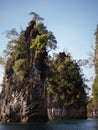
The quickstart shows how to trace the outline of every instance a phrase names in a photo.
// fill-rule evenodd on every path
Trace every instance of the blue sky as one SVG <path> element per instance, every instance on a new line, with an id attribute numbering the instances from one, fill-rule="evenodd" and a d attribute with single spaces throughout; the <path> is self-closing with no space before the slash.
<path id="1" fill-rule="evenodd" d="M 28 14 L 33 11 L 39 14 L 39 15 L 45 19 L 44 22 L 48 29 L 49 30 L 53 32 L 56 38 L 58 43 L 58 47 L 57 51 L 61 51 L 66 50 L 71 53 L 72 57 L 75 59 L 80 59 L 87 58 L 90 51 L 92 51 L 91 46 L 95 47 L 95 38 L 94 33 L 96 29 L 96 25 L 98 24 L 98 0 L 0 0 L 0 55 L 3 55 L 3 51 L 5 48 L 8 40 L 5 35 L 6 30 L 9 30 L 13 28 L 17 28 L 18 31 L 21 27 L 25 29 L 29 21 L 30 21 L 32 17 Z M 88 68 L 84 69 L 84 74 L 85 74 L 87 78 L 89 78 L 94 74 L 94 70 L 92 69 L 86 69 Z M 1 69 L 0 69 L 0 83 L 2 79 L 3 70 Z"/>

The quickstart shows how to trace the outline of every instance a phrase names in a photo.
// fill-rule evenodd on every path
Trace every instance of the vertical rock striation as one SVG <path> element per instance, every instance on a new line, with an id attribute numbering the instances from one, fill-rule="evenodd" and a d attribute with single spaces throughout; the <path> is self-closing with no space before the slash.
<path id="1" fill-rule="evenodd" d="M 47 77 L 47 68 L 46 61 L 47 57 L 47 53 L 45 50 L 43 53 L 39 53 L 37 49 L 38 48 L 32 49 L 30 47 L 31 45 L 36 38 L 39 33 L 39 31 L 33 27 L 36 25 L 35 21 L 32 20 L 29 25 L 26 29 L 27 30 L 21 33 L 20 40 L 22 36 L 24 40 L 23 43 L 25 44 L 20 43 L 21 49 L 23 49 L 23 52 L 21 50 L 21 54 L 13 56 L 15 57 L 14 59 L 7 68 L 5 72 L 4 81 L 4 87 L 2 91 L 2 100 L 3 98 L 2 106 L 1 117 L 1 121 L 6 122 L 21 122 L 42 121 L 47 121 L 48 119 L 47 113 L 46 98 L 45 85 Z M 21 70 L 15 71 L 17 63 L 22 63 L 26 58 L 27 62 L 25 64 L 25 70 L 23 64 Z M 22 76 L 20 76 L 20 71 L 22 74 Z M 19 45 L 16 45 L 16 49 L 17 47 Z M 23 72 L 26 71 L 26 73 Z"/>

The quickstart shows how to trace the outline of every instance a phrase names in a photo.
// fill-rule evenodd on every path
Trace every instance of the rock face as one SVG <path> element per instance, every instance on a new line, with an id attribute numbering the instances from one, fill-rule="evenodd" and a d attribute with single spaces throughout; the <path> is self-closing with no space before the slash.
<path id="1" fill-rule="evenodd" d="M 47 55 L 46 51 L 40 54 L 41 53 L 38 53 L 37 49 L 34 49 L 30 50 L 30 46 L 32 41 L 35 39 L 38 34 L 39 33 L 37 29 L 34 29 L 35 22 L 33 21 L 32 20 L 29 26 L 30 27 L 27 27 L 26 31 L 22 34 L 25 40 L 25 47 L 27 47 L 29 48 L 27 54 L 24 55 L 24 57 L 26 57 L 25 55 L 28 55 L 28 59 L 29 63 L 28 62 L 29 68 L 29 70 L 27 74 L 26 73 L 22 80 L 19 80 L 18 78 L 18 74 L 14 71 L 12 66 L 10 64 L 10 67 L 6 70 L 4 78 L 4 86 L 5 86 L 2 92 L 2 96 L 3 102 L 2 102 L 1 121 L 6 122 L 22 122 L 41 121 L 46 121 L 48 120 L 47 109 L 46 98 L 46 94 L 45 85 L 47 77 L 47 66 L 45 62 Z M 23 56 L 18 56 L 16 59 L 20 60 Z"/>
<path id="2" fill-rule="evenodd" d="M 52 108 L 48 108 L 48 116 L 50 120 L 57 119 L 87 119 L 86 113 L 87 113 L 86 109 L 82 108 L 81 109 L 77 109 L 73 108 L 67 109 L 63 107 L 64 108 L 58 108 L 54 107 Z"/>
<path id="3" fill-rule="evenodd" d="M 48 99 L 47 103 L 48 101 L 48 117 L 50 120 L 57 119 L 87 119 L 87 110 L 86 105 L 83 105 L 83 104 L 77 107 L 77 108 L 73 106 L 69 107 L 65 107 L 64 104 L 65 103 L 61 103 L 63 102 L 58 100 L 57 102 L 49 101 Z"/>

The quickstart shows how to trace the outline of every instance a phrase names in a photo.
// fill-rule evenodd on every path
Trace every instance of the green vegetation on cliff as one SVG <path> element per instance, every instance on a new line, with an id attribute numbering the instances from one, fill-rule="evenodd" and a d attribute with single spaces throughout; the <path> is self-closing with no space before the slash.
<path id="1" fill-rule="evenodd" d="M 27 75 L 28 77 L 31 71 L 32 62 L 34 57 L 33 55 L 34 50 L 35 50 L 39 53 L 48 53 L 51 49 L 55 49 L 56 47 L 57 42 L 52 32 L 48 31 L 42 22 L 40 22 L 44 19 L 42 18 L 37 14 L 33 12 L 29 13 L 33 15 L 33 19 L 29 22 L 29 27 L 28 27 L 26 32 L 23 30 L 22 30 L 19 35 L 15 28 L 7 32 L 7 37 L 10 39 L 7 45 L 7 49 L 5 51 L 7 58 L 7 60 L 5 70 L 6 73 L 10 70 L 17 75 L 17 78 L 22 81 Z M 3 62 L 2 60 L 1 58 L 1 62 Z"/>
<path id="2" fill-rule="evenodd" d="M 95 72 L 96 74 L 93 86 L 93 97 L 97 104 L 98 100 L 98 26 L 97 24 L 97 28 L 95 33 L 96 39 L 95 53 L 94 66 L 95 64 Z"/>
<path id="3" fill-rule="evenodd" d="M 98 114 L 96 113 L 98 110 L 98 24 L 96 29 L 95 36 L 95 41 L 96 39 L 95 48 L 95 53 L 93 58 L 94 58 L 93 62 L 95 67 L 95 77 L 94 82 L 92 86 L 92 99 L 90 99 L 88 106 L 88 114 L 89 116 L 93 116 L 98 118 Z"/>
<path id="4" fill-rule="evenodd" d="M 47 103 L 46 103 L 48 100 L 48 106 L 54 105 L 58 107 L 68 109 L 73 108 L 77 110 L 81 108 L 80 114 L 77 116 L 82 118 L 86 117 L 86 113 L 87 97 L 85 90 L 86 86 L 83 79 L 80 67 L 79 66 L 71 57 L 70 54 L 65 54 L 65 52 L 57 54 L 55 54 L 52 59 L 49 57 L 48 52 L 53 49 L 56 49 L 57 45 L 57 42 L 55 37 L 52 32 L 47 30 L 48 29 L 44 26 L 43 19 L 39 15 L 33 12 L 29 13 L 34 16 L 33 17 L 32 19 L 29 23 L 27 28 L 19 33 L 14 29 L 8 31 L 7 35 L 9 39 L 6 50 L 5 51 L 6 55 L 5 72 L 3 83 L 2 96 L 3 101 L 2 114 L 1 112 L 2 117 L 1 121 L 33 121 L 44 120 L 41 118 L 45 118 L 46 121 L 47 119 Z M 3 59 L 1 57 L 0 59 L 0 63 L 3 63 Z M 50 103 L 49 105 L 49 101 L 50 99 Z M 84 114 L 83 116 L 81 115 Z"/>
<path id="5" fill-rule="evenodd" d="M 37 14 L 33 12 L 32 11 L 33 18 L 29 23 L 28 28 L 27 26 L 26 30 L 21 30 L 20 34 L 14 29 L 8 31 L 7 35 L 9 39 L 6 50 L 5 49 L 6 56 L 5 73 L 3 82 L 2 87 L 3 85 L 2 94 L 2 100 L 3 98 L 2 105 L 1 120 L 5 122 L 12 121 L 26 121 L 24 122 L 33 121 L 45 121 L 48 119 L 46 103 L 47 102 L 46 93 L 45 91 L 48 67 L 47 60 L 48 62 L 48 53 L 51 49 L 55 49 L 56 47 L 57 42 L 53 33 L 47 30 L 47 29 L 42 22 L 43 19 Z M 0 62 L 2 63 L 2 58 Z"/>
<path id="6" fill-rule="evenodd" d="M 95 74 L 95 79 L 93 85 L 92 91 L 93 101 L 92 99 L 93 110 L 92 111 L 96 110 L 97 108 L 98 110 L 98 24 L 97 27 L 95 34 L 96 38 L 95 52 L 94 62 L 95 68 L 95 72 L 96 76 Z"/>
<path id="7" fill-rule="evenodd" d="M 83 79 L 82 75 L 81 70 L 75 60 L 72 60 L 70 54 L 65 54 L 65 52 L 61 52 L 63 53 L 55 54 L 53 58 L 50 62 L 49 76 L 48 83 L 48 88 L 47 86 L 48 94 L 49 96 L 51 101 L 50 101 L 52 105 L 54 104 L 60 108 L 65 107 L 65 109 L 70 108 L 80 109 L 81 107 L 85 107 L 86 109 L 87 99 L 87 95 L 85 91 L 86 87 L 87 87 L 83 80 Z"/>

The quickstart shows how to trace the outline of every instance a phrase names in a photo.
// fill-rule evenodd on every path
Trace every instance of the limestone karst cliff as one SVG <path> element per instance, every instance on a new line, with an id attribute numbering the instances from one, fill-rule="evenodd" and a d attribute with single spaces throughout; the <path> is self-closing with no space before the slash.
<path id="1" fill-rule="evenodd" d="M 36 13 L 32 13 L 33 15 L 33 20 L 31 20 L 26 30 L 22 31 L 21 32 L 17 39 L 11 39 L 9 43 L 11 45 L 10 48 L 13 48 L 8 57 L 5 69 L 5 73 L 3 83 L 2 97 L 3 101 L 2 102 L 1 121 L 6 122 L 14 122 L 19 121 L 23 122 L 38 121 L 46 121 L 48 120 L 47 109 L 47 104 L 46 91 L 45 84 L 46 84 L 48 68 L 47 63 L 47 53 L 49 46 L 51 49 L 56 47 L 56 42 L 55 38 L 52 34 L 52 32 L 48 32 L 46 28 L 42 22 L 40 20 L 42 19 Z"/>
<path id="2" fill-rule="evenodd" d="M 86 106 L 87 104 L 87 96 L 85 91 L 86 85 L 84 82 L 82 75 L 81 70 L 75 60 L 72 59 L 70 54 L 65 54 L 65 52 L 55 53 L 52 58 L 48 54 L 49 51 L 56 48 L 57 42 L 52 32 L 48 31 L 42 22 L 43 18 L 41 18 L 37 13 L 31 12 L 33 19 L 29 23 L 25 30 L 21 30 L 19 35 L 16 30 L 12 29 L 8 34 L 10 39 L 8 42 L 7 48 L 5 51 L 7 58 L 5 68 L 5 73 L 2 86 L 3 86 L 2 93 L 1 92 L 2 101 L 1 122 L 27 122 L 46 121 L 49 119 L 58 119 L 65 118 L 63 119 L 82 118 L 87 118 Z"/>
<path id="3" fill-rule="evenodd" d="M 94 56 L 92 57 L 93 59 L 93 63 L 95 67 L 95 77 L 92 87 L 92 97 L 88 105 L 88 116 L 91 117 L 98 118 L 98 24 L 96 29 L 95 36 L 95 43 Z"/>

